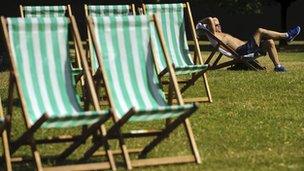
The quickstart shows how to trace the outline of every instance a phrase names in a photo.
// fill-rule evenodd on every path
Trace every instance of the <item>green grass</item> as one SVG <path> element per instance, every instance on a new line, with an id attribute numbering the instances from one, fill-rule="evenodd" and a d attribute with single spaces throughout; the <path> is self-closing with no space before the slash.
<path id="1" fill-rule="evenodd" d="M 304 53 L 285 53 L 281 52 L 280 57 L 282 63 L 289 71 L 285 73 L 275 73 L 269 58 L 265 57 L 259 60 L 263 65 L 267 67 L 267 71 L 229 71 L 224 69 L 213 71 L 208 71 L 208 78 L 214 102 L 210 104 L 202 104 L 199 109 L 190 119 L 202 160 L 202 164 L 188 164 L 141 168 L 137 170 L 247 170 L 304 170 L 304 85 Z M 152 152 L 149 156 L 169 156 L 183 154 L 190 154 L 182 127 L 180 127 L 165 141 Z M 13 137 L 21 134 L 24 128 L 19 107 L 19 103 L 15 103 L 16 106 L 13 121 Z M 8 72 L 0 73 L 0 95 L 6 107 L 8 80 Z M 43 155 L 53 155 L 62 150 L 65 145 L 52 145 L 50 146 L 39 146 L 39 149 Z M 46 135 L 54 135 L 58 133 L 77 133 L 78 129 L 71 129 L 60 131 L 51 129 L 50 131 L 43 130 L 38 132 L 37 137 L 43 137 Z M 152 123 L 139 123 L 127 125 L 127 128 L 135 128 L 159 126 L 164 122 L 154 122 Z M 196 85 L 186 96 L 193 96 L 204 93 L 204 89 L 200 85 Z M 24 166 L 15 165 L 15 170 L 32 170 L 34 166 L 30 163 Z M 148 139 L 140 141 L 128 141 L 131 147 L 137 147 L 143 145 Z M 29 148 L 23 148 L 17 152 L 21 155 L 31 156 Z M 78 158 L 87 146 L 83 146 L 80 150 L 71 157 L 71 159 Z M 112 148 L 117 148 L 117 142 L 113 142 Z M 123 166 L 118 169 L 124 170 Z"/>

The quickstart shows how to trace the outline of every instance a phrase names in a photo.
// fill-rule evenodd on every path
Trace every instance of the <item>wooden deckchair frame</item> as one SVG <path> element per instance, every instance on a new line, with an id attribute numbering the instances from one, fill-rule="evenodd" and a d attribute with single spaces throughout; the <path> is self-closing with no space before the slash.
<path id="1" fill-rule="evenodd" d="M 183 93 L 190 87 L 202 76 L 203 76 L 203 80 L 206 93 L 207 97 L 183 98 L 186 103 L 197 102 L 213 102 L 212 97 L 208 81 L 206 72 L 204 71 L 205 72 L 201 72 L 193 74 L 192 75 L 190 79 L 182 80 L 178 80 L 178 83 L 184 85 L 181 89 L 181 93 Z M 188 21 L 189 19 L 192 38 L 194 42 L 194 53 L 193 60 L 194 64 L 204 64 L 204 61 L 202 57 L 200 48 L 196 33 L 194 24 L 191 10 L 189 2 L 185 2 L 184 4 L 183 2 L 183 6 L 186 10 L 187 17 Z M 146 8 L 146 4 L 142 3 L 142 8 L 143 14 L 147 14 Z M 161 77 L 166 74 L 168 70 L 166 68 L 163 72 L 159 73 L 160 78 Z M 169 83 L 165 81 L 164 83 Z M 169 88 L 170 90 L 170 86 L 169 84 Z M 156 65 L 158 65 L 157 62 Z"/>
<path id="2" fill-rule="evenodd" d="M 9 141 L 11 149 L 11 153 L 14 153 L 20 146 L 25 145 L 30 145 L 31 149 L 35 162 L 35 166 L 37 170 L 49 169 L 60 170 L 67 170 L 83 169 L 81 170 L 90 169 L 88 170 L 97 169 L 110 169 L 116 170 L 114 159 L 110 150 L 108 149 L 107 140 L 103 139 L 105 149 L 109 162 L 100 163 L 82 164 L 62 166 L 50 167 L 43 168 L 41 160 L 40 154 L 37 149 L 36 144 L 37 144 L 33 136 L 36 130 L 40 128 L 43 123 L 48 120 L 48 114 L 44 113 L 39 120 L 38 120 L 31 126 L 29 120 L 27 111 L 24 109 L 26 108 L 25 101 L 21 88 L 21 84 L 19 80 L 19 76 L 16 71 L 16 67 L 15 62 L 13 57 L 12 48 L 10 44 L 9 35 L 7 26 L 7 22 L 5 18 L 1 16 L 1 22 L 5 39 L 6 44 L 11 63 L 9 87 L 9 95 L 8 100 L 9 102 L 7 110 L 7 115 L 11 117 L 13 108 L 12 99 L 13 101 L 14 87 L 16 86 L 18 95 L 20 99 L 22 108 L 22 115 L 24 119 L 25 123 L 27 129 L 24 134 L 20 136 L 17 140 L 13 141 Z M 87 87 L 89 90 L 90 95 L 93 106 L 96 111 L 100 111 L 100 108 L 98 104 L 98 99 L 94 88 L 93 81 L 90 75 L 88 63 L 84 55 L 80 38 L 79 32 L 77 28 L 75 19 L 73 16 L 69 16 L 72 32 L 76 42 L 77 47 L 80 53 L 81 61 L 84 67 L 85 79 Z M 67 151 L 72 152 L 86 140 L 90 135 L 94 133 L 98 130 L 101 131 L 102 135 L 106 135 L 105 127 L 102 124 L 109 119 L 110 116 L 101 116 L 98 122 L 92 125 L 84 132 L 79 136 L 69 140 L 74 140 L 72 145 L 67 148 L 65 152 Z M 60 138 L 54 140 L 52 143 L 61 143 Z M 10 133 L 10 128 L 7 132 Z M 9 123 L 9 129 L 11 126 Z"/>
<path id="3" fill-rule="evenodd" d="M 3 156 L 5 163 L 5 170 L 10 171 L 12 171 L 12 167 L 11 162 L 10 152 L 8 140 L 8 137 L 6 129 L 7 125 L 10 121 L 9 115 L 4 117 L 3 108 L 1 100 L 1 97 L 0 99 L 0 117 L 3 117 L 5 119 L 4 124 L 4 125 L 0 130 L 2 140 L 3 148 Z"/>
<path id="4" fill-rule="evenodd" d="M 259 70 L 265 70 L 265 67 L 261 66 L 258 61 L 254 58 L 249 60 L 244 57 L 240 55 L 233 49 L 229 46 L 224 43 L 213 34 L 213 33 L 206 29 L 204 29 L 205 34 L 207 34 L 207 38 L 209 35 L 209 37 L 217 42 L 217 45 L 215 45 L 212 51 L 209 56 L 205 62 L 205 64 L 208 64 L 210 69 L 214 70 L 234 65 L 240 63 L 244 64 L 249 68 L 256 71 Z M 224 54 L 220 52 L 220 48 L 222 48 L 230 53 L 233 57 L 232 59 L 225 62 L 219 63 L 219 62 Z M 219 51 L 219 55 L 215 58 L 215 54 Z M 214 61 L 213 62 L 213 63 L 210 62 Z"/>
<path id="5" fill-rule="evenodd" d="M 112 113 L 112 117 L 114 124 L 107 132 L 107 136 L 109 139 L 114 138 L 118 139 L 119 141 L 121 151 L 122 152 L 118 154 L 122 154 L 127 168 L 129 170 L 135 167 L 149 166 L 158 165 L 179 163 L 183 163 L 192 162 L 201 163 L 201 159 L 199 153 L 192 130 L 190 122 L 187 118 L 192 114 L 195 109 L 190 110 L 171 122 L 167 124 L 165 128 L 161 131 L 155 131 L 140 133 L 128 133 L 126 134 L 121 132 L 121 129 L 136 112 L 134 108 L 132 108 L 120 119 L 118 119 L 115 112 Z M 192 155 L 177 157 L 169 157 L 159 158 L 145 159 L 148 153 L 157 145 L 162 141 L 180 124 L 183 124 L 185 128 L 192 152 Z M 96 35 L 94 31 L 92 18 L 87 15 L 87 23 L 92 39 L 94 48 L 98 59 L 99 65 L 99 70 L 101 74 L 107 96 L 109 97 L 108 100 L 110 107 L 113 107 L 114 105 L 112 98 L 109 94 L 109 87 L 106 75 L 105 76 L 101 52 L 99 47 L 97 45 Z M 149 143 L 149 144 L 139 151 L 139 159 L 135 160 L 130 159 L 129 153 L 134 152 L 138 152 L 137 150 L 128 150 L 124 140 L 125 138 L 134 137 L 144 137 L 146 136 L 156 136 L 156 138 Z M 178 104 L 183 106 L 184 102 L 181 95 L 173 67 L 170 65 L 168 65 L 168 70 L 174 91 L 176 95 Z M 160 36 L 162 49 L 164 51 L 167 63 L 171 65 L 171 60 L 168 52 L 165 46 L 163 35 L 160 31 L 160 27 L 157 22 L 157 18 L 153 15 L 152 20 L 156 23 L 157 31 L 158 35 Z M 84 155 L 84 159 L 90 157 L 102 144 L 101 140 L 100 142 L 94 144 Z"/>

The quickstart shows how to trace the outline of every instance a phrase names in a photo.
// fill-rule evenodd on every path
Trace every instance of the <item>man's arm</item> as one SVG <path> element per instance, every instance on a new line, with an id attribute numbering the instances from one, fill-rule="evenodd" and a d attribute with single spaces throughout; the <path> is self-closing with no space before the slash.
<path id="1" fill-rule="evenodd" d="M 207 17 L 203 19 L 200 21 L 200 22 L 204 24 L 207 24 L 207 28 L 214 34 L 215 34 L 215 30 L 216 30 L 214 22 L 214 19 L 211 17 Z"/>

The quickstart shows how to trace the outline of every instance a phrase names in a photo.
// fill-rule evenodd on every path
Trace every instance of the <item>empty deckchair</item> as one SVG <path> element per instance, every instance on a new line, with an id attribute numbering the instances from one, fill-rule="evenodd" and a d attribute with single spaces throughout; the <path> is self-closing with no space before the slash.
<path id="1" fill-rule="evenodd" d="M 28 6 L 19 5 L 20 13 L 21 17 L 62 17 L 66 16 L 66 17 L 74 15 L 72 13 L 72 11 L 70 5 L 65 5 L 51 6 L 47 5 L 41 6 L 32 6 L 26 5 Z M 75 65 L 72 67 L 73 73 L 76 79 L 74 85 L 81 78 L 81 84 L 83 87 L 84 81 L 82 77 L 81 77 L 82 73 L 82 69 L 80 60 L 79 53 L 77 49 L 77 47 L 75 47 Z"/>
<path id="2" fill-rule="evenodd" d="M 98 70 L 102 76 L 110 106 L 113 111 L 114 124 L 108 131 L 108 137 L 118 138 L 123 156 L 125 160 L 127 168 L 137 167 L 149 165 L 170 164 L 177 163 L 194 162 L 201 163 L 200 158 L 188 118 L 198 107 L 194 104 L 189 104 L 185 105 L 180 93 L 173 68 L 172 68 L 169 56 L 165 48 L 165 44 L 162 42 L 162 49 L 165 53 L 168 71 L 174 87 L 174 92 L 178 98 L 178 105 L 170 105 L 166 99 L 162 90 L 155 68 L 154 58 L 152 52 L 151 36 L 149 30 L 150 22 L 155 22 L 155 17 L 143 16 L 121 16 L 91 17 L 87 19 L 89 28 L 100 69 Z M 192 155 L 184 156 L 146 159 L 147 154 L 181 124 L 184 125 L 189 138 Z M 131 131 L 129 134 L 121 133 L 121 129 L 126 123 L 133 122 L 147 122 L 155 120 L 164 120 L 169 118 L 174 119 L 161 130 L 152 132 L 146 131 Z M 129 152 L 124 139 L 128 137 L 149 136 L 157 136 L 141 150 L 139 154 L 139 159 L 130 160 Z M 84 155 L 86 159 L 98 149 L 102 142 L 93 145 Z"/>
<path id="3" fill-rule="evenodd" d="M 206 36 L 214 48 L 213 50 L 205 62 L 206 65 L 207 63 L 210 67 L 210 69 L 217 69 L 227 67 L 229 66 L 233 68 L 236 65 L 244 64 L 248 68 L 254 70 L 262 70 L 266 67 L 262 67 L 256 59 L 259 57 L 266 55 L 264 54 L 256 53 L 252 53 L 244 55 L 240 55 L 234 50 L 219 39 L 207 28 L 205 24 L 199 23 L 196 27 L 197 31 L 202 31 Z M 229 59 L 224 61 L 220 63 L 220 61 L 223 55 L 229 58 Z M 215 58 L 216 52 L 220 52 L 217 58 Z"/>
<path id="4" fill-rule="evenodd" d="M 86 15 L 95 16 L 100 16 L 125 15 L 130 15 L 135 14 L 135 5 L 133 4 L 129 5 L 125 4 L 127 5 L 86 5 L 85 3 L 85 7 L 84 5 Z"/>
<path id="5" fill-rule="evenodd" d="M 71 16 L 72 14 L 71 10 L 70 5 L 52 6 L 26 6 L 20 5 L 19 8 L 21 16 L 22 17 L 35 17 L 39 16 L 48 17 L 56 17 Z"/>
<path id="6" fill-rule="evenodd" d="M 3 154 L 4 155 L 2 155 L 5 162 L 5 170 L 10 171 L 12 171 L 11 160 L 9 148 L 7 133 L 5 126 L 6 128 L 6 126 L 9 121 L 8 117 L 4 117 L 2 103 L 0 98 L 0 132 L 2 140 Z"/>
<path id="7" fill-rule="evenodd" d="M 129 4 L 121 5 L 86 5 L 85 3 L 84 9 L 85 7 L 85 12 L 86 16 L 117 16 L 123 15 L 121 16 L 130 15 L 134 15 L 136 14 L 135 10 L 135 6 L 134 4 L 128 5 Z M 88 44 L 90 57 L 89 57 L 91 60 L 91 66 L 92 72 L 94 75 L 98 68 L 99 67 L 98 64 L 90 36 L 89 32 L 88 35 Z"/>
<path id="8" fill-rule="evenodd" d="M 177 4 L 143 4 L 143 10 L 145 14 L 156 14 L 161 24 L 162 31 L 164 34 L 164 39 L 169 52 L 173 62 L 176 73 L 179 76 L 184 75 L 188 75 L 186 80 L 178 81 L 184 85 L 180 88 L 182 93 L 194 84 L 199 78 L 203 78 L 206 93 L 206 97 L 202 97 L 192 98 L 188 98 L 184 100 L 187 102 L 212 102 L 212 98 L 207 79 L 206 72 L 208 68 L 208 65 L 204 65 L 195 31 L 190 8 L 189 3 L 181 3 Z M 164 59 L 163 54 L 161 53 L 159 40 L 157 38 L 153 38 L 153 41 L 156 45 L 154 49 L 154 53 L 159 53 L 159 58 L 155 60 L 157 61 L 159 75 L 162 76 L 166 74 L 168 70 L 167 70 Z M 186 34 L 185 25 L 184 8 L 186 9 L 186 13 L 190 22 L 190 27 L 195 47 L 194 59 L 192 59 L 188 45 Z M 155 32 L 153 28 L 151 32 Z M 153 24 L 151 27 L 154 28 Z"/>
<path id="9" fill-rule="evenodd" d="M 34 137 L 35 132 L 39 129 L 57 128 L 60 129 L 72 127 L 78 127 L 84 125 L 89 127 L 78 135 L 80 136 L 70 138 L 73 143 L 65 151 L 72 151 L 80 144 L 84 143 L 89 136 L 97 131 L 100 127 L 110 116 L 109 111 L 101 111 L 98 105 L 98 102 L 91 77 L 89 72 L 88 65 L 81 46 L 79 33 L 74 18 L 58 17 L 28 18 L 10 18 L 6 19 L 2 17 L 1 21 L 3 29 L 11 63 L 9 90 L 9 96 L 8 115 L 12 116 L 12 104 L 14 87 L 16 87 L 21 102 L 22 112 L 26 127 L 25 132 L 18 138 L 14 140 L 10 137 L 10 148 L 12 154 L 23 145 L 30 145 L 33 156 L 35 160 L 35 165 L 37 170 L 43 170 L 41 158 L 36 146 L 38 142 Z M 84 67 L 85 76 L 89 96 L 88 102 L 92 100 L 94 109 L 89 111 L 81 106 L 72 83 L 72 75 L 69 58 L 68 35 L 72 33 L 75 37 L 77 46 L 81 56 L 81 61 Z M 108 152 L 108 158 L 109 162 L 90 165 L 80 164 L 81 165 L 58 166 L 54 169 L 64 170 L 85 169 L 115 168 L 114 162 L 110 152 Z M 51 139 L 39 140 L 39 143 L 55 143 L 64 142 L 58 139 Z M 72 28 L 72 32 L 68 29 Z M 70 23 L 71 27 L 68 27 Z"/>

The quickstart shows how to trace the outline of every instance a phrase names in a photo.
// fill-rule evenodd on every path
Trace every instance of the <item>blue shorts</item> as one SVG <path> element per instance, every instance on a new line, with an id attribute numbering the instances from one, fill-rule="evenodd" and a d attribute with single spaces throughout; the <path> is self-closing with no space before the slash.
<path id="1" fill-rule="evenodd" d="M 243 45 L 237 48 L 236 51 L 239 55 L 245 55 L 253 53 L 258 54 L 266 54 L 266 51 L 265 50 L 261 48 L 261 45 L 266 41 L 262 40 L 262 42 L 261 40 L 260 47 L 257 45 L 253 37 L 250 38 L 252 39 L 250 39 Z"/>

